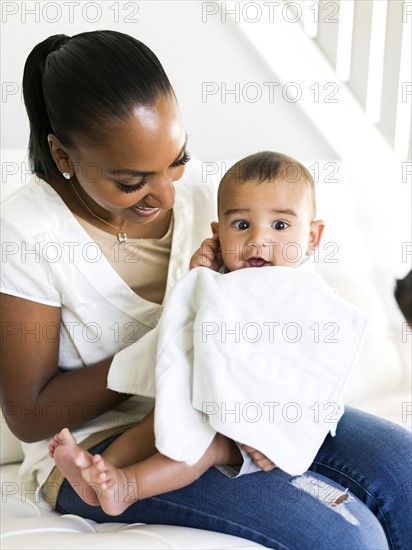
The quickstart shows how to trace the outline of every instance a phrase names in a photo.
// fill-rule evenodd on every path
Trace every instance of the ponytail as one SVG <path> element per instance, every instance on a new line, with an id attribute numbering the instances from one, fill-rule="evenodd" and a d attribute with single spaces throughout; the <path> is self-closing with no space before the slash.
<path id="1" fill-rule="evenodd" d="M 24 100 L 30 124 L 29 151 L 29 158 L 32 171 L 40 177 L 51 177 L 55 172 L 59 173 L 51 155 L 47 139 L 47 135 L 54 132 L 47 111 L 43 90 L 43 78 L 46 61 L 49 55 L 56 51 L 68 41 L 69 37 L 65 35 L 53 35 L 34 47 L 27 59 L 24 69 L 23 78 L 23 92 Z"/>
<path id="2" fill-rule="evenodd" d="M 50 153 L 47 135 L 54 132 L 64 147 L 76 147 L 84 139 L 96 144 L 102 139 L 105 128 L 114 118 L 125 119 L 131 114 L 136 105 L 152 106 L 160 95 L 174 96 L 173 89 L 159 60 L 149 48 L 133 37 L 116 31 L 90 31 L 70 37 L 63 35 L 53 35 L 34 47 L 25 64 L 23 79 L 23 94 L 30 125 L 29 156 L 32 170 L 40 177 L 47 180 L 62 177 Z"/>

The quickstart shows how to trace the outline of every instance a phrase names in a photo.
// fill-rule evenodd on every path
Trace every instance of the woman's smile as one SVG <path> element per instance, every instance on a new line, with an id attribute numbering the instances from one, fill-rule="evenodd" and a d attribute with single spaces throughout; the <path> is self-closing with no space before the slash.
<path id="1" fill-rule="evenodd" d="M 131 207 L 128 210 L 132 211 L 135 215 L 140 216 L 147 218 L 150 217 L 155 216 L 160 212 L 160 208 L 158 207 L 144 207 L 139 205 L 135 205 Z"/>

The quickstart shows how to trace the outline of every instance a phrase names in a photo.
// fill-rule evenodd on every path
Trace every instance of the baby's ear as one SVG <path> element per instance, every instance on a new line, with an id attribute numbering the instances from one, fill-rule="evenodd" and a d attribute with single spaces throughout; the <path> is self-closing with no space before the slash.
<path id="1" fill-rule="evenodd" d="M 211 222 L 211 227 L 212 233 L 213 235 L 218 234 L 219 230 L 219 223 L 215 221 L 213 222 Z"/>
<path id="2" fill-rule="evenodd" d="M 316 249 L 319 245 L 325 226 L 324 220 L 318 220 L 311 222 L 310 228 L 308 248 L 305 255 L 309 256 L 312 255 Z"/>

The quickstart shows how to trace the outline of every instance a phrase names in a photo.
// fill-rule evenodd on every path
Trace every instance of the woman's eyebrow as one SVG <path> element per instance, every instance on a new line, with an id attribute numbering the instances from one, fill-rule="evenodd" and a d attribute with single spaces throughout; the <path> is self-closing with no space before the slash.
<path id="1" fill-rule="evenodd" d="M 130 168 L 121 168 L 115 169 L 108 173 L 115 176 L 120 175 L 128 175 L 133 177 L 144 176 L 149 176 L 155 174 L 155 171 L 143 171 L 137 170 Z M 188 139 L 188 135 L 186 134 L 184 143 L 180 151 L 175 159 L 171 164 L 175 162 L 181 157 L 184 152 L 186 148 Z"/>
<path id="2" fill-rule="evenodd" d="M 109 172 L 109 174 L 115 176 L 120 175 L 139 176 L 143 176 L 152 175 L 156 172 L 152 171 L 144 171 L 136 170 L 128 168 L 125 168 L 121 169 L 116 169 Z"/>

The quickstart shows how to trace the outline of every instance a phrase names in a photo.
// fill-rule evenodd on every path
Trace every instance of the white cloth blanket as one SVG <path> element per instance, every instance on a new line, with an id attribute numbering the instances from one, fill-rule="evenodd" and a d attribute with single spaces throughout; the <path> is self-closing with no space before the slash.
<path id="1" fill-rule="evenodd" d="M 196 268 L 183 277 L 175 286 L 166 301 L 159 325 L 139 342 L 147 373 L 147 361 L 153 363 L 154 380 L 142 379 L 135 368 L 131 377 L 118 369 L 109 373 L 109 388 L 146 395 L 156 394 L 155 419 L 156 445 L 159 451 L 173 459 L 191 464 L 197 462 L 210 444 L 216 432 L 258 449 L 283 470 L 292 475 L 299 475 L 308 469 L 328 432 L 333 434 L 343 411 L 342 394 L 361 347 L 367 324 L 367 316 L 336 295 L 319 275 L 285 267 L 247 268 L 223 275 L 206 268 Z"/>

